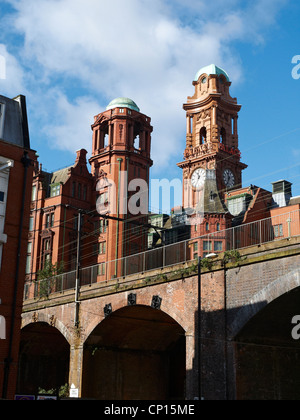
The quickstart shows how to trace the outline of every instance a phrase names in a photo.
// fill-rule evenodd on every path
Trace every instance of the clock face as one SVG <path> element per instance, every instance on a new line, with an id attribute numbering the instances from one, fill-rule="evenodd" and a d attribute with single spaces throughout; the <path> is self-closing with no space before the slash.
<path id="1" fill-rule="evenodd" d="M 225 169 L 223 173 L 223 180 L 226 186 L 226 187 L 231 188 L 235 185 L 235 177 L 233 173 L 230 169 Z"/>
<path id="2" fill-rule="evenodd" d="M 204 183 L 206 178 L 206 173 L 205 169 L 201 168 L 197 168 L 193 173 L 191 179 L 192 186 L 195 188 L 199 188 L 199 187 L 203 186 Z"/>

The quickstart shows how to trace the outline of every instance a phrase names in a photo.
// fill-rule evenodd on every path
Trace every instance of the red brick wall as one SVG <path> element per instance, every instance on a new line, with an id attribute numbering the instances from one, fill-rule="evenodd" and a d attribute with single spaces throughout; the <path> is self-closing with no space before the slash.
<path id="1" fill-rule="evenodd" d="M 7 243 L 3 245 L 3 249 L 2 264 L 0 274 L 0 297 L 2 301 L 0 308 L 0 314 L 6 318 L 6 340 L 0 341 L 0 396 L 2 396 L 3 383 L 4 377 L 4 361 L 8 356 L 12 317 L 12 308 L 14 297 L 16 270 L 18 255 L 17 257 L 23 191 L 24 173 L 24 166 L 21 161 L 24 153 L 24 149 L 7 143 L 1 142 L 0 149 L 0 154 L 14 161 L 14 167 L 10 169 L 5 224 L 4 233 L 7 234 Z M 11 363 L 9 374 L 7 393 L 7 398 L 11 399 L 14 397 L 16 382 L 21 319 L 27 247 L 27 242 L 29 222 L 29 215 L 33 167 L 31 166 L 27 170 L 26 196 L 23 217 L 24 222 L 22 234 L 19 271 L 16 298 L 16 305 L 13 332 Z M 29 158 L 35 159 L 34 152 L 29 150 Z"/>

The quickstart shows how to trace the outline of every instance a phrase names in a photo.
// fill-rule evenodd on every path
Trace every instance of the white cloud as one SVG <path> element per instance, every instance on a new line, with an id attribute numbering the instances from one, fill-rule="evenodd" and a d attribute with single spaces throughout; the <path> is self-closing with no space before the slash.
<path id="1" fill-rule="evenodd" d="M 92 133 L 91 126 L 93 122 L 93 117 L 98 114 L 99 108 L 99 104 L 91 98 L 85 97 L 80 97 L 72 104 L 65 95 L 58 93 L 56 99 L 55 106 L 52 110 L 51 114 L 51 118 L 48 119 L 49 123 L 44 126 L 42 131 L 50 138 L 52 148 L 60 150 L 68 150 L 72 152 L 84 148 L 90 153 L 92 145 L 91 139 Z M 53 123 L 53 118 L 55 122 Z"/>
<path id="2" fill-rule="evenodd" d="M 106 103 L 118 96 L 127 96 L 133 99 L 145 114 L 151 117 L 154 126 L 152 156 L 158 169 L 165 165 L 184 148 L 185 126 L 182 105 L 193 92 L 192 80 L 199 68 L 213 62 L 225 68 L 236 83 L 242 74 L 240 59 L 232 54 L 231 43 L 236 40 L 251 38 L 255 32 L 258 40 L 261 29 L 274 22 L 274 16 L 285 0 L 265 0 L 245 2 L 238 0 L 223 1 L 216 0 L 210 4 L 202 1 L 132 0 L 125 2 L 121 0 L 39 0 L 38 7 L 36 0 L 10 0 L 16 9 L 16 14 L 12 23 L 16 31 L 24 36 L 24 48 L 21 53 L 23 61 L 30 70 L 35 84 L 43 83 L 46 89 L 53 89 L 52 80 L 56 81 L 59 94 L 53 99 L 60 114 L 56 112 L 47 131 L 58 147 L 74 151 L 74 144 L 85 147 L 91 140 L 90 126 L 85 127 L 87 120 L 103 110 Z M 59 78 L 61 75 L 66 83 L 74 80 L 73 96 L 78 99 L 68 99 L 65 86 Z M 88 93 L 76 93 L 77 84 L 86 88 Z M 261 12 L 268 5 L 268 18 L 263 18 Z M 186 13 L 182 18 L 177 14 L 179 8 Z M 104 107 L 94 110 L 93 115 L 88 115 L 98 104 Z M 249 7 L 253 10 L 249 24 Z M 65 117 L 57 121 L 59 114 Z"/>
<path id="3" fill-rule="evenodd" d="M 25 93 L 24 74 L 23 69 L 18 61 L 13 55 L 8 52 L 7 48 L 4 44 L 0 44 L 0 67 L 0 89 L 1 95 L 8 95 L 14 97 Z"/>

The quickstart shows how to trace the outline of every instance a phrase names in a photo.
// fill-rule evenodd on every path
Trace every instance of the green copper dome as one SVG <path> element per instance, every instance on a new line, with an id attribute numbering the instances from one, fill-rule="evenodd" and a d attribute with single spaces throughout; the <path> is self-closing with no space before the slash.
<path id="1" fill-rule="evenodd" d="M 227 81 L 230 82 L 230 80 L 228 74 L 222 69 L 213 64 L 212 64 L 210 65 L 209 65 L 200 69 L 197 73 L 195 77 L 194 81 L 197 82 L 199 78 L 202 74 L 213 75 L 224 75 Z"/>
<path id="2" fill-rule="evenodd" d="M 120 97 L 119 97 L 110 102 L 106 109 L 107 110 L 109 110 L 117 107 L 124 108 L 128 108 L 138 112 L 140 112 L 140 110 L 136 104 L 135 102 L 128 98 Z"/>

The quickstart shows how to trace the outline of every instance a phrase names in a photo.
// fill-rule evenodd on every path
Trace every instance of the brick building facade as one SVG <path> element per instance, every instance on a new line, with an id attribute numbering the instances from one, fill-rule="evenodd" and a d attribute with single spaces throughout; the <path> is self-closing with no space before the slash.
<path id="1" fill-rule="evenodd" d="M 11 99 L 0 96 L 0 296 L 1 302 L 0 311 L 1 317 L 0 332 L 0 395 L 4 398 L 10 398 L 14 397 L 17 376 L 19 344 L 25 272 L 29 222 L 30 204 L 32 183 L 33 163 L 35 159 L 35 152 L 30 149 L 26 104 L 25 97 L 21 96 Z"/>

